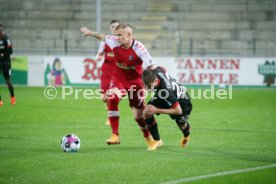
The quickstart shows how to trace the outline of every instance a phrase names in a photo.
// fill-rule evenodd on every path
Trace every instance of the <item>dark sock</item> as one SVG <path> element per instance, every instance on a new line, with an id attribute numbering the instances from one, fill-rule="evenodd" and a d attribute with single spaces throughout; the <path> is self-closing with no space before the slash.
<path id="1" fill-rule="evenodd" d="M 157 122 L 156 122 L 154 117 L 152 116 L 151 118 L 145 119 L 147 126 L 147 127 L 150 132 L 153 139 L 158 141 L 159 139 L 160 141 L 160 137 L 158 129 Z"/>
<path id="2" fill-rule="evenodd" d="M 186 123 L 186 125 L 184 129 L 181 129 L 182 133 L 183 133 L 184 137 L 188 137 L 190 134 L 190 127 L 189 123 Z"/>
<path id="3" fill-rule="evenodd" d="M 12 84 L 11 81 L 7 81 L 7 83 L 10 94 L 11 97 L 14 97 L 14 89 Z"/>

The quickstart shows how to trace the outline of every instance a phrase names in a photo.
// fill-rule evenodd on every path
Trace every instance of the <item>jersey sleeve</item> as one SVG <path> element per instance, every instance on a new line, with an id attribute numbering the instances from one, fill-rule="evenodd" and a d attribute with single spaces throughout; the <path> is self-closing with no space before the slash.
<path id="1" fill-rule="evenodd" d="M 101 41 L 98 49 L 98 53 L 103 53 L 105 48 L 105 42 L 103 41 Z"/>
<path id="2" fill-rule="evenodd" d="M 133 48 L 137 55 L 143 62 L 143 68 L 145 69 L 152 65 L 153 65 L 152 59 L 148 51 L 143 44 L 135 40 L 135 44 L 134 42 Z"/>
<path id="3" fill-rule="evenodd" d="M 165 90 L 161 93 L 164 93 L 164 97 L 168 97 L 166 98 L 165 99 L 165 100 L 170 107 L 173 108 L 174 108 L 179 104 L 177 98 L 174 93 L 172 89 L 173 88 L 169 88 L 163 87 Z"/>
<path id="4" fill-rule="evenodd" d="M 105 38 L 104 42 L 112 49 L 117 46 L 119 46 L 118 39 L 114 36 L 107 35 Z"/>

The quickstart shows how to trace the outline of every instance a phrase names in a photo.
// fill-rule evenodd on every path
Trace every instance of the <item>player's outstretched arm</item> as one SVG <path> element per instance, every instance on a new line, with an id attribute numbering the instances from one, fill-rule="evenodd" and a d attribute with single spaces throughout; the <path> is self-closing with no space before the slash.
<path id="1" fill-rule="evenodd" d="M 99 62 L 103 59 L 104 53 L 102 52 L 98 52 L 95 59 L 98 63 Z"/>
<path id="2" fill-rule="evenodd" d="M 182 110 L 179 104 L 178 104 L 174 107 L 169 108 L 171 109 L 164 109 L 158 108 L 152 105 L 146 105 L 145 110 L 144 108 L 144 113 L 148 114 L 149 115 L 153 115 L 158 113 L 161 114 L 167 114 L 176 115 L 180 115 L 182 114 Z"/>
<path id="3" fill-rule="evenodd" d="M 87 37 L 88 36 L 94 37 L 99 40 L 104 41 L 106 36 L 106 35 L 101 33 L 95 32 L 85 27 L 83 27 L 79 30 L 83 33 L 83 35 Z"/>

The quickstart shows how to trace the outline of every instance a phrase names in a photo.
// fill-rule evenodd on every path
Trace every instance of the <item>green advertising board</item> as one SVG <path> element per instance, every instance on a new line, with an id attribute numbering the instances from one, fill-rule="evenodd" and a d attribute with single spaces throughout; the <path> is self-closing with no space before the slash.
<path id="1" fill-rule="evenodd" d="M 27 85 L 28 66 L 28 57 L 26 56 L 14 56 L 16 57 L 12 57 L 11 66 L 11 77 L 13 84 Z M 5 79 L 4 81 L 3 75 L 1 75 L 0 80 L 0 84 L 5 84 Z"/>

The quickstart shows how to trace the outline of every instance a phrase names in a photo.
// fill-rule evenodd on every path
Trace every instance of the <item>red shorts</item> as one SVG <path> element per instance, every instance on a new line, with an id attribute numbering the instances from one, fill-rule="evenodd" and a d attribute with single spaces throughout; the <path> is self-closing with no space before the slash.
<path id="1" fill-rule="evenodd" d="M 115 88 L 117 88 L 122 92 L 123 96 L 128 95 L 129 102 L 129 106 L 132 107 L 134 107 L 138 109 L 144 109 L 145 105 L 145 90 L 142 82 L 141 79 L 137 79 L 137 80 L 134 79 L 130 81 L 122 80 L 124 79 L 119 79 L 113 76 L 110 83 L 110 89 Z"/>

